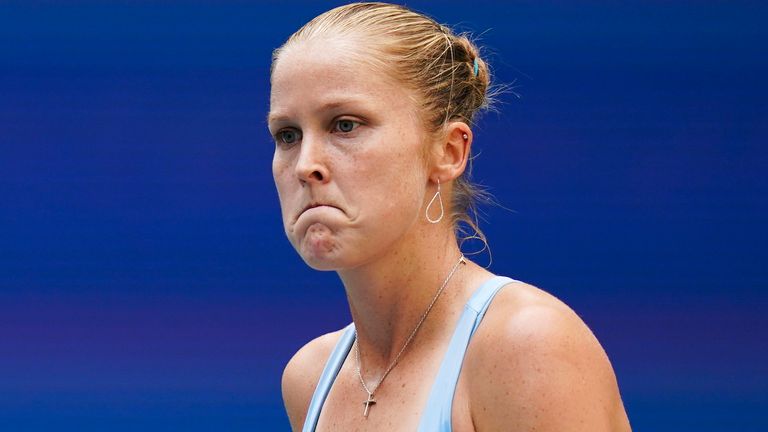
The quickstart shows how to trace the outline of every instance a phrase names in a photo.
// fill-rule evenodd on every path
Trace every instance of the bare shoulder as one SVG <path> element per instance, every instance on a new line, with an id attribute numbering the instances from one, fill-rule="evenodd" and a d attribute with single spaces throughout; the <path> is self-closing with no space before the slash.
<path id="1" fill-rule="evenodd" d="M 604 350 L 592 332 L 578 315 L 567 305 L 550 294 L 530 284 L 515 282 L 501 289 L 493 301 L 471 342 L 465 360 L 466 374 L 473 421 L 477 431 L 499 430 L 576 431 L 631 431 L 620 396 L 614 371 Z"/>
<path id="2" fill-rule="evenodd" d="M 286 365 L 282 377 L 282 392 L 284 404 L 293 430 L 301 430 L 304 422 L 311 399 L 325 364 L 343 331 L 339 330 L 319 336 L 306 344 L 296 352 Z"/>

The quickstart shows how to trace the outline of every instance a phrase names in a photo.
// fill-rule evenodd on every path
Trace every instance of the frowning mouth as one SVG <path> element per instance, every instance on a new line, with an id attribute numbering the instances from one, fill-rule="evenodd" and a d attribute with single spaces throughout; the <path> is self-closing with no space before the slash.
<path id="1" fill-rule="evenodd" d="M 301 211 L 297 214 L 297 219 L 304 213 L 309 210 L 320 207 L 327 207 L 336 209 L 341 211 L 342 210 L 338 207 L 334 205 L 326 203 L 320 202 L 312 202 L 303 207 Z"/>

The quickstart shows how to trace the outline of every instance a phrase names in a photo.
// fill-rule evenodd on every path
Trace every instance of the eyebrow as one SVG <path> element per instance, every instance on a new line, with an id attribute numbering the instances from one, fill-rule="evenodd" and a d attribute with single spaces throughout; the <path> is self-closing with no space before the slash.
<path id="1" fill-rule="evenodd" d="M 348 105 L 355 104 L 359 104 L 363 101 L 362 97 L 354 98 L 356 97 L 351 98 L 347 96 L 342 99 L 335 99 L 329 102 L 325 103 L 320 106 L 320 110 L 324 111 L 327 110 L 336 109 Z M 266 119 L 268 125 L 272 122 L 281 122 L 290 120 L 290 116 L 277 112 L 278 113 L 269 112 Z"/>

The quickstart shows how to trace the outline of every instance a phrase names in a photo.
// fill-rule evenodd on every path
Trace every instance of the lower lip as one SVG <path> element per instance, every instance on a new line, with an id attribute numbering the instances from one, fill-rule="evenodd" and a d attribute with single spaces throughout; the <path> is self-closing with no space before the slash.
<path id="1" fill-rule="evenodd" d="M 334 222 L 338 220 L 340 209 L 330 206 L 317 206 L 305 210 L 301 212 L 294 223 L 294 229 L 298 232 L 304 232 L 308 227 L 314 223 L 320 223 L 324 225 L 334 225 Z"/>
<path id="2" fill-rule="evenodd" d="M 334 211 L 339 211 L 341 210 L 336 207 L 324 205 L 313 207 L 312 207 L 305 210 L 301 213 L 299 217 L 306 215 L 310 215 L 318 213 L 320 213 L 331 210 Z"/>

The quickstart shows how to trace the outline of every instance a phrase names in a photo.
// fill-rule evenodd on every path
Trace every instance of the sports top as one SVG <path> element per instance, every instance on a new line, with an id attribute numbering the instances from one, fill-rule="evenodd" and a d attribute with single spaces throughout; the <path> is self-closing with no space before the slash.
<path id="1" fill-rule="evenodd" d="M 451 422 L 452 404 L 456 387 L 466 350 L 472 336 L 482 320 L 486 311 L 492 300 L 501 287 L 510 283 L 519 281 L 505 277 L 495 276 L 483 283 L 473 294 L 465 305 L 449 344 L 429 396 L 419 424 L 418 432 L 452 432 Z M 350 323 L 344 330 L 329 358 L 322 373 L 310 403 L 302 432 L 314 432 L 324 403 L 335 379 L 352 347 L 355 336 L 354 323 Z"/>

